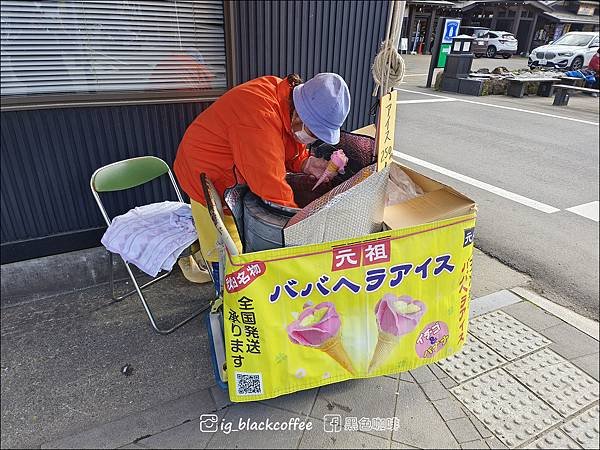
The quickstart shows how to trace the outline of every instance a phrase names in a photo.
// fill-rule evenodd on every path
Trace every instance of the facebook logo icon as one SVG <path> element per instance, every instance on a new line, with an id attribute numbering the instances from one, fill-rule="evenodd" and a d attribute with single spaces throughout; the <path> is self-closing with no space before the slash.
<path id="1" fill-rule="evenodd" d="M 332 433 L 333 432 L 337 433 L 341 431 L 341 426 L 342 420 L 341 415 L 337 414 L 324 414 L 323 420 L 324 432 Z"/>

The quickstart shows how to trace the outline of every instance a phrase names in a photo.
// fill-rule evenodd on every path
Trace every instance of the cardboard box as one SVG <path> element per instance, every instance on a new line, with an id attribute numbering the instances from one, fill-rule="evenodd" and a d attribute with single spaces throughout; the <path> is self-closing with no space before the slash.
<path id="1" fill-rule="evenodd" d="M 394 161 L 393 164 L 398 166 L 417 184 L 422 188 L 425 194 L 402 203 L 384 208 L 383 226 L 384 230 L 403 228 L 461 216 L 477 210 L 476 203 L 471 199 L 452 188 L 430 178 Z M 376 126 L 369 125 L 352 132 L 376 138 Z"/>
<path id="2" fill-rule="evenodd" d="M 449 187 L 393 161 L 424 190 L 424 195 L 386 208 L 378 207 L 377 230 L 381 229 L 381 215 L 388 229 L 348 238 L 236 255 L 225 254 L 223 314 L 229 395 L 233 402 L 257 401 L 346 380 L 395 374 L 434 363 L 461 350 L 467 337 L 476 207 L 472 200 Z M 393 314 L 402 310 L 402 330 L 392 343 L 380 327 L 379 314 Z M 305 233 L 320 234 L 321 226 L 336 227 L 336 220 L 354 222 L 356 217 L 327 215 L 319 224 L 308 223 Z M 376 204 L 377 193 L 367 190 L 350 203 L 348 214 L 353 214 L 367 203 Z M 366 127 L 354 132 L 374 136 L 374 127 Z M 252 334 L 242 335 L 242 322 Z M 388 170 L 378 173 L 385 183 Z M 375 174 L 366 179 L 364 183 L 377 180 Z M 324 339 L 313 342 L 314 335 Z"/>
<path id="3" fill-rule="evenodd" d="M 384 229 L 398 229 L 461 216 L 476 210 L 476 205 L 474 201 L 450 187 L 423 175 L 398 163 L 394 162 L 418 185 L 423 189 L 424 194 L 410 200 L 394 205 L 386 207 L 384 211 Z"/>

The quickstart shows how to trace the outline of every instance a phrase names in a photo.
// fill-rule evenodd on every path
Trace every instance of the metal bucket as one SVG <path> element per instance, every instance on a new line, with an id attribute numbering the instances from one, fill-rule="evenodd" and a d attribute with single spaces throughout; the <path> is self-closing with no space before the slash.
<path id="1" fill-rule="evenodd" d="M 298 208 L 289 208 L 274 204 L 263 200 L 251 192 L 248 192 L 244 197 L 243 204 L 244 208 L 243 219 L 244 252 L 251 252 L 283 247 L 283 229 L 291 217 L 296 214 L 299 210 Z"/>

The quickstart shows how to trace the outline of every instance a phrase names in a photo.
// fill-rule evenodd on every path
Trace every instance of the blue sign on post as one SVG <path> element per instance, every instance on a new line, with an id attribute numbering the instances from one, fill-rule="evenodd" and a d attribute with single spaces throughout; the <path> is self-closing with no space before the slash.
<path id="1" fill-rule="evenodd" d="M 435 35 L 435 45 L 434 45 L 428 74 L 426 86 L 431 87 L 434 72 L 435 68 L 444 68 L 446 63 L 446 58 L 450 53 L 452 43 L 453 39 L 459 35 L 461 19 L 443 17 L 439 17 Z"/>
<path id="2" fill-rule="evenodd" d="M 442 42 L 443 44 L 447 44 L 452 43 L 452 39 L 458 35 L 460 24 L 460 19 L 446 19 L 444 26 Z"/>

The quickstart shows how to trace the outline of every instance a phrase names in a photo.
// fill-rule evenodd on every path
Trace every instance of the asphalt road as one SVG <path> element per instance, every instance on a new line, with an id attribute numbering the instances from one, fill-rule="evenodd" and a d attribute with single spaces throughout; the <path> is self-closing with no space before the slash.
<path id="1" fill-rule="evenodd" d="M 569 106 L 563 108 L 553 107 L 551 98 L 534 97 L 517 99 L 501 96 L 474 97 L 442 93 L 423 88 L 427 62 L 425 57 L 407 57 L 407 78 L 398 93 L 396 141 L 397 160 L 467 194 L 479 204 L 476 244 L 482 251 L 531 276 L 534 289 L 551 299 L 591 318 L 598 319 L 598 200 L 599 158 L 598 99 L 582 95 L 571 98 Z M 477 65 L 487 62 L 490 69 L 508 62 L 524 65 L 525 60 L 520 58 L 508 60 L 477 60 Z M 590 219 L 566 209 L 595 202 L 595 220 L 592 205 L 583 207 Z"/>

